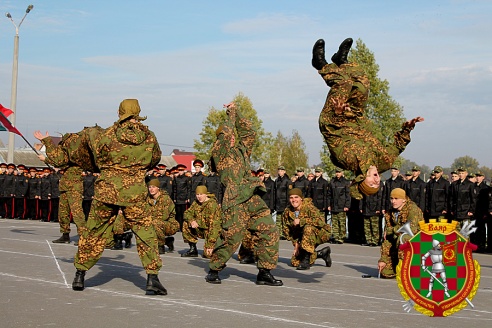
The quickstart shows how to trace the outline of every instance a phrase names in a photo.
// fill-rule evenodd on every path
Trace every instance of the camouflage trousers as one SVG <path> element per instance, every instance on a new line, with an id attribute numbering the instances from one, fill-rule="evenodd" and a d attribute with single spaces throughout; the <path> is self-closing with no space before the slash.
<path id="1" fill-rule="evenodd" d="M 254 248 L 254 254 L 258 257 L 257 268 L 274 269 L 278 263 L 279 237 L 279 232 L 271 216 L 270 211 L 263 200 L 257 195 L 253 195 L 250 199 L 240 204 L 231 207 L 223 211 L 223 219 L 221 235 L 218 239 L 209 264 L 209 269 L 221 271 L 225 266 L 227 262 L 236 250 L 241 242 L 247 230 L 251 232 Z"/>
<path id="2" fill-rule="evenodd" d="M 170 220 L 166 221 L 157 219 L 153 219 L 152 223 L 154 227 L 158 241 L 158 246 L 163 246 L 165 243 L 165 237 L 175 235 L 179 230 L 179 225 L 178 221 L 174 220 Z M 113 234 L 117 235 L 122 234 L 131 229 L 131 225 L 125 218 L 122 214 L 119 214 L 116 219 L 113 226 Z"/>
<path id="3" fill-rule="evenodd" d="M 366 243 L 371 244 L 375 244 L 376 246 L 379 242 L 380 237 L 379 226 L 380 219 L 379 216 L 364 216 L 364 231 L 366 242 Z"/>
<path id="4" fill-rule="evenodd" d="M 339 242 L 343 242 L 346 236 L 346 214 L 345 212 L 333 213 L 332 211 L 332 232 L 334 240 Z"/>
<path id="5" fill-rule="evenodd" d="M 145 210 L 144 203 L 139 203 L 131 206 L 123 207 L 94 200 L 89 215 L 86 227 L 82 229 L 77 253 L 75 257 L 74 265 L 78 270 L 87 271 L 95 265 L 101 256 L 109 239 L 113 240 L 113 225 L 120 209 L 122 210 L 124 218 L 128 223 L 136 237 L 137 251 L 143 266 L 147 274 L 157 274 L 162 266 L 162 261 L 158 252 L 158 243 L 155 230 L 150 213 Z"/>
<path id="6" fill-rule="evenodd" d="M 254 257 L 254 246 L 255 242 L 253 240 L 253 235 L 247 230 L 245 234 L 244 235 L 242 242 L 241 240 L 241 245 L 238 252 L 238 259 L 241 260 L 246 257 L 253 255 Z"/>
<path id="7" fill-rule="evenodd" d="M 327 230 L 324 228 L 318 228 L 311 225 L 305 225 L 302 229 L 302 235 L 300 243 L 300 247 L 306 251 L 311 254 L 310 259 L 310 264 L 314 263 L 317 257 L 316 247 L 324 243 L 328 242 L 331 236 L 331 231 Z M 292 266 L 297 267 L 300 263 L 302 254 L 297 255 L 293 254 L 291 260 Z M 325 227 L 330 228 L 326 224 Z"/>
<path id="8" fill-rule="evenodd" d="M 198 241 L 198 239 L 205 239 L 206 233 L 207 235 L 208 230 L 204 228 L 191 228 L 188 222 L 184 220 L 183 225 L 183 227 L 182 231 L 183 239 L 185 243 L 192 243 L 196 244 Z M 203 256 L 209 258 L 211 257 L 205 254 L 205 252 L 203 252 Z"/>
<path id="9" fill-rule="evenodd" d="M 278 230 L 280 234 L 280 237 L 284 237 L 283 234 L 283 222 L 281 218 L 282 218 L 283 212 L 277 212 L 276 214 L 276 218 L 275 222 Z"/>
<path id="10" fill-rule="evenodd" d="M 398 264 L 400 259 L 403 259 L 403 255 L 404 255 L 403 251 L 399 251 L 399 241 L 396 239 L 391 242 L 387 240 L 384 240 L 381 246 L 381 254 L 383 258 L 386 258 L 384 262 L 386 265 L 381 272 L 381 276 L 385 278 L 394 278 L 396 275 L 396 267 Z"/>
<path id="11" fill-rule="evenodd" d="M 79 236 L 81 234 L 80 229 L 86 225 L 85 215 L 82 208 L 82 204 L 83 196 L 81 192 L 75 191 L 67 191 L 60 193 L 58 220 L 59 220 L 60 230 L 61 233 L 68 233 L 71 231 L 70 226 L 71 215 L 72 215 L 73 221 L 77 227 L 78 232 Z"/>

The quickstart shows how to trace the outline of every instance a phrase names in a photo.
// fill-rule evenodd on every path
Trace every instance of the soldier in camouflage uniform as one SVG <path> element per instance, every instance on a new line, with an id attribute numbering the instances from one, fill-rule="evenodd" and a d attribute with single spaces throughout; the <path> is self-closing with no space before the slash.
<path id="1" fill-rule="evenodd" d="M 80 237 L 78 251 L 75 257 L 75 266 L 77 270 L 72 286 L 73 290 L 84 290 L 84 273 L 95 265 L 103 253 L 107 240 L 111 238 L 112 226 L 120 209 L 136 235 L 137 251 L 147 275 L 146 294 L 157 295 L 166 295 L 167 291 L 160 282 L 157 275 L 162 265 L 162 261 L 158 253 L 158 242 L 151 215 L 145 203 L 147 188 L 144 181 L 145 173 L 159 162 L 161 155 L 159 145 L 153 132 L 140 122 L 147 118 L 139 116 L 140 108 L 137 99 L 126 99 L 121 102 L 118 112 L 120 118 L 113 125 L 102 131 L 91 131 L 86 134 L 88 146 L 100 171 L 100 175 L 95 184 L 95 193 L 87 224 L 87 228 Z"/>
<path id="2" fill-rule="evenodd" d="M 394 134 L 394 143 L 388 144 L 383 144 L 374 136 L 372 123 L 365 115 L 370 83 L 363 70 L 355 63 L 349 63 L 347 57 L 353 41 L 349 38 L 342 42 L 337 53 L 331 58 L 333 63 L 329 64 L 325 61 L 324 40 L 320 39 L 314 44 L 312 64 L 330 88 L 325 104 L 319 118 L 319 127 L 330 151 L 330 156 L 332 163 L 346 170 L 353 171 L 357 176 L 351 188 L 351 193 L 356 199 L 361 199 L 363 194 L 373 194 L 379 189 L 380 181 L 379 173 L 388 170 L 399 155 L 410 141 L 410 132 L 417 122 L 423 121 L 422 117 L 417 117 L 404 123 L 401 130 Z"/>
<path id="3" fill-rule="evenodd" d="M 173 247 L 169 247 L 171 240 L 169 237 L 175 235 L 179 230 L 179 224 L 175 217 L 175 204 L 165 190 L 160 189 L 160 179 L 154 178 L 147 184 L 149 192 L 147 198 L 147 202 L 151 214 L 154 227 L 155 228 L 158 241 L 159 254 L 165 254 L 165 244 L 173 251 Z M 172 237 L 172 241 L 174 241 L 174 237 Z"/>
<path id="4" fill-rule="evenodd" d="M 317 246 L 327 242 L 330 238 L 331 234 L 331 229 L 329 225 L 325 223 L 324 214 L 314 206 L 311 198 L 304 198 L 302 190 L 298 188 L 294 188 L 289 191 L 289 200 L 290 204 L 285 210 L 282 216 L 283 228 L 283 235 L 294 244 L 294 251 L 291 260 L 291 264 L 299 270 L 308 270 L 318 257 L 325 259 L 326 266 L 330 267 L 332 263 L 330 256 L 331 251 L 329 246 L 317 251 L 315 250 Z"/>
<path id="5" fill-rule="evenodd" d="M 63 135 L 61 141 L 56 146 L 47 131 L 44 136 L 40 131 L 35 131 L 34 136 L 45 145 L 47 158 L 43 154 L 38 155 L 39 159 L 51 166 L 64 169 L 65 171 L 59 182 L 60 197 L 58 219 L 62 236 L 58 239 L 51 241 L 54 243 L 70 243 L 70 226 L 71 214 L 78 231 L 79 237 L 82 233 L 82 229 L 85 227 L 86 221 L 82 206 L 83 194 L 83 179 L 82 172 L 85 170 L 94 170 L 93 160 L 88 148 L 83 146 L 83 137 L 86 132 L 93 129 L 98 130 L 102 128 L 97 127 L 87 128 L 77 133 L 68 133 Z"/>
<path id="6" fill-rule="evenodd" d="M 187 252 L 181 255 L 183 257 L 198 257 L 198 252 L 196 246 L 198 239 L 205 239 L 203 257 L 210 258 L 215 245 L 221 231 L 221 211 L 214 194 L 209 193 L 206 186 L 198 186 L 196 189 L 196 201 L 193 202 L 189 209 L 184 212 L 183 233 L 182 231 L 184 242 L 189 244 L 190 248 Z"/>
<path id="7" fill-rule="evenodd" d="M 424 220 L 422 212 L 418 206 L 406 196 L 405 190 L 399 188 L 394 188 L 390 195 L 391 209 L 385 213 L 384 239 L 381 248 L 381 257 L 378 262 L 378 268 L 382 278 L 394 278 L 396 275 L 396 267 L 398 263 L 403 257 L 403 251 L 399 250 L 400 242 L 400 236 L 402 233 L 397 231 L 406 223 L 410 221 L 410 229 L 414 235 L 420 230 L 419 222 Z M 411 236 L 405 235 L 402 240 L 406 242 Z"/>
<path id="8" fill-rule="evenodd" d="M 250 157 L 256 135 L 251 122 L 243 117 L 241 111 L 237 109 L 234 103 L 230 103 L 224 106 L 227 110 L 227 118 L 225 123 L 216 130 L 217 139 L 213 146 L 211 163 L 216 169 L 225 188 L 222 206 L 222 232 L 214 250 L 209 265 L 210 271 L 206 278 L 208 283 L 221 283 L 218 272 L 224 268 L 227 262 L 238 247 L 247 229 L 251 232 L 255 241 L 255 254 L 258 258 L 257 266 L 259 270 L 257 277 L 256 284 L 278 286 L 283 285 L 282 281 L 274 278 L 270 270 L 276 267 L 278 258 L 279 232 L 271 216 L 269 208 L 261 198 L 261 194 L 266 191 L 264 186 L 258 177 L 251 176 L 250 172 L 251 168 Z M 239 139 L 236 143 L 235 130 Z"/>

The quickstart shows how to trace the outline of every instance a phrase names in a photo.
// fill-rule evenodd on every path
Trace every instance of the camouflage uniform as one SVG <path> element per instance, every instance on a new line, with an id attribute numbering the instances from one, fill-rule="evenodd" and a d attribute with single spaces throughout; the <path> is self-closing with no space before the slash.
<path id="1" fill-rule="evenodd" d="M 101 173 L 95 184 L 95 193 L 87 224 L 87 230 L 80 236 L 78 251 L 75 258 L 75 266 L 78 270 L 85 271 L 90 269 L 100 258 L 109 239 L 113 239 L 112 228 L 117 215 L 120 210 L 136 236 L 137 250 L 143 266 L 148 274 L 157 274 L 162 265 L 162 261 L 158 253 L 158 243 L 156 233 L 152 223 L 152 217 L 145 203 L 147 188 L 144 181 L 145 173 L 159 163 L 161 152 L 155 136 L 145 125 L 129 120 L 119 120 L 112 126 L 102 131 L 87 133 L 87 144 L 93 154 L 95 162 Z"/>
<path id="2" fill-rule="evenodd" d="M 372 122 L 364 115 L 370 86 L 369 80 L 361 68 L 355 63 L 342 64 L 340 67 L 332 63 L 325 66 L 318 71 L 330 89 L 324 106 L 319 118 L 319 128 L 324 137 L 330 151 L 330 157 L 333 164 L 346 170 L 352 171 L 357 175 L 356 182 L 364 180 L 366 172 L 371 165 L 375 165 L 380 173 L 389 169 L 395 160 L 410 141 L 410 128 L 403 126 L 401 131 L 396 132 L 394 136 L 394 143 L 384 145 L 374 136 Z M 332 100 L 339 100 L 349 105 L 351 109 L 341 112 L 337 112 Z"/>
<path id="3" fill-rule="evenodd" d="M 257 192 L 266 192 L 265 187 L 258 177 L 252 177 L 250 172 L 251 168 L 250 157 L 256 134 L 250 121 L 242 117 L 238 108 L 235 118 L 229 116 L 212 149 L 212 163 L 215 167 L 225 188 L 222 204 L 222 231 L 212 255 L 209 266 L 211 270 L 219 271 L 226 267 L 226 263 L 238 247 L 247 229 L 252 232 L 255 245 L 255 254 L 258 259 L 257 268 L 269 270 L 275 268 L 278 260 L 279 232 L 270 214 L 270 210 Z M 231 147 L 231 139 L 234 134 L 234 125 L 238 136 L 233 147 Z"/>
<path id="4" fill-rule="evenodd" d="M 158 241 L 158 246 L 165 246 L 165 237 L 174 235 L 178 232 L 180 227 L 178 222 L 175 218 L 175 207 L 174 203 L 165 190 L 160 190 L 160 196 L 156 199 L 151 198 L 153 197 L 147 196 L 147 202 L 152 218 L 152 222 L 154 226 L 156 233 Z"/>
<path id="5" fill-rule="evenodd" d="M 197 243 L 198 239 L 205 239 L 204 249 L 211 248 L 213 249 L 220 234 L 221 228 L 221 211 L 214 194 L 208 193 L 209 199 L 202 203 L 199 203 L 196 199 L 192 204 L 189 209 L 186 210 L 184 214 L 183 233 L 182 231 L 183 237 L 185 243 Z M 196 221 L 198 228 L 191 228 L 191 221 Z"/>
<path id="6" fill-rule="evenodd" d="M 310 264 L 313 264 L 317 258 L 316 247 L 329 241 L 331 234 L 331 230 L 329 225 L 325 223 L 324 213 L 317 209 L 310 198 L 304 198 L 297 217 L 300 221 L 299 226 L 294 226 L 294 221 L 296 218 L 296 214 L 293 208 L 289 205 L 282 214 L 283 234 L 287 240 L 292 241 L 294 247 L 298 242 L 301 248 L 311 254 L 310 259 Z M 293 255 L 291 259 L 291 264 L 296 267 L 299 266 L 301 259 L 298 253 L 298 256 Z"/>
<path id="7" fill-rule="evenodd" d="M 396 267 L 400 259 L 403 259 L 403 251 L 399 251 L 401 233 L 396 232 L 407 222 L 410 222 L 411 231 L 415 234 L 421 229 L 418 222 L 424 220 L 422 211 L 416 204 L 407 197 L 406 198 L 406 202 L 401 210 L 390 209 L 385 215 L 385 239 L 382 244 L 381 249 L 381 257 L 378 261 L 386 263 L 386 265 L 381 272 L 381 276 L 387 278 L 394 278 L 396 274 Z M 406 234 L 403 238 L 404 242 L 411 238 Z"/>
<path id="8" fill-rule="evenodd" d="M 85 170 L 95 170 L 90 152 L 84 145 L 84 134 L 88 131 L 93 129 L 98 130 L 102 128 L 96 126 L 92 128 L 87 128 L 77 133 L 71 133 L 65 134 L 59 144 L 55 146 L 50 136 L 41 140 L 46 148 L 46 156 L 45 163 L 52 166 L 65 169 L 65 173 L 61 177 L 59 183 L 60 196 L 59 207 L 59 220 L 60 230 L 61 234 L 70 232 L 70 214 L 72 214 L 73 220 L 77 227 L 79 236 L 82 230 L 85 226 L 86 221 L 82 207 L 83 191 L 83 179 L 82 172 Z"/>

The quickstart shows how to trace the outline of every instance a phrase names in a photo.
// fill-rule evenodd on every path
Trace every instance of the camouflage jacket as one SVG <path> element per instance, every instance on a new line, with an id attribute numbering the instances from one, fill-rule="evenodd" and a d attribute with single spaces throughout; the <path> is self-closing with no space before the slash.
<path id="1" fill-rule="evenodd" d="M 55 146 L 51 137 L 41 139 L 46 148 L 46 153 L 47 157 L 45 163 L 54 167 L 65 169 L 65 174 L 60 178 L 59 189 L 61 192 L 72 191 L 83 192 L 83 181 L 82 172 L 85 170 L 94 171 L 95 169 L 91 155 L 84 139 L 86 129 L 95 129 L 93 128 L 87 128 L 77 133 L 68 133 L 63 135 L 59 144 Z M 96 129 L 100 129 L 99 127 L 95 127 Z"/>
<path id="2" fill-rule="evenodd" d="M 400 238 L 401 232 L 397 232 L 405 223 L 410 222 L 410 229 L 414 235 L 421 229 L 418 222 L 424 220 L 422 211 L 416 204 L 407 197 L 406 198 L 406 202 L 402 209 L 398 211 L 391 209 L 385 213 L 385 225 L 384 229 L 387 241 L 389 241 L 394 247 L 398 248 L 400 244 Z M 380 261 L 387 262 L 390 257 L 390 253 L 388 248 L 382 247 L 381 250 L 381 257 Z M 410 236 L 406 235 L 401 239 L 405 242 L 411 238 Z"/>
<path id="3" fill-rule="evenodd" d="M 330 227 L 325 223 L 324 214 L 317 208 L 314 205 L 311 198 L 304 198 L 297 217 L 300 221 L 299 226 L 294 226 L 294 221 L 296 218 L 296 213 L 291 205 L 287 206 L 282 216 L 283 230 L 283 234 L 287 240 L 290 240 L 294 244 L 301 241 L 302 237 L 302 233 L 305 226 L 309 225 L 320 229 L 324 229 L 330 232 Z"/>
<path id="4" fill-rule="evenodd" d="M 214 248 L 216 242 L 221 232 L 221 211 L 214 194 L 208 193 L 209 199 L 203 203 L 199 203 L 198 201 L 193 202 L 189 209 L 184 212 L 184 219 L 189 223 L 196 221 L 199 227 L 206 230 L 205 235 L 205 243 L 204 248 Z"/>
<path id="5" fill-rule="evenodd" d="M 156 199 L 154 199 L 148 195 L 146 202 L 149 206 L 149 210 L 151 214 L 153 220 L 158 220 L 174 222 L 178 223 L 175 218 L 175 207 L 174 203 L 167 193 L 166 191 L 160 190 L 160 196 Z"/>
<path id="6" fill-rule="evenodd" d="M 339 67 L 333 64 L 327 65 L 319 72 L 331 88 L 325 106 L 331 107 L 333 110 L 323 110 L 319 120 L 319 126 L 329 148 L 333 164 L 346 170 L 352 171 L 357 175 L 365 175 L 371 165 L 377 166 L 379 173 L 390 169 L 396 159 L 410 141 L 410 129 L 403 126 L 401 130 L 394 134 L 394 142 L 384 144 L 374 136 L 373 122 L 367 118 L 365 112 L 368 92 L 370 84 L 368 78 L 360 67 L 355 63 L 350 63 Z M 333 108 L 333 99 L 349 104 L 351 110 L 339 113 Z"/>
<path id="7" fill-rule="evenodd" d="M 110 127 L 101 131 L 90 131 L 88 135 L 88 144 L 94 157 L 95 162 L 101 173 L 95 184 L 95 193 L 94 198 L 102 202 L 122 206 L 128 206 L 140 202 L 144 202 L 147 195 L 147 188 L 144 180 L 146 171 L 158 164 L 161 157 L 161 151 L 154 133 L 146 126 L 139 122 L 133 123 L 129 120 L 116 122 Z"/>
<path id="8" fill-rule="evenodd" d="M 256 136 L 251 121 L 243 117 L 238 109 L 236 113 L 235 123 L 229 116 L 223 127 L 223 132 L 218 137 L 212 149 L 212 161 L 220 177 L 221 182 L 225 187 L 222 205 L 223 209 L 226 210 L 231 207 L 244 202 L 251 198 L 259 188 L 262 192 L 266 192 L 264 185 L 258 177 L 251 177 L 251 170 L 250 157 Z M 231 147 L 231 139 L 234 134 L 234 128 L 236 129 L 238 137 L 235 141 L 235 145 Z"/>

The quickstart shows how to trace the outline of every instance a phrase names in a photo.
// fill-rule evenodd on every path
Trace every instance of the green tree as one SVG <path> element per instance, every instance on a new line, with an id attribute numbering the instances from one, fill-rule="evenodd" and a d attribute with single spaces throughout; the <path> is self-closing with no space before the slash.
<path id="1" fill-rule="evenodd" d="M 479 166 L 479 162 L 475 159 L 469 156 L 463 156 L 455 159 L 451 167 L 454 171 L 455 170 L 460 167 L 462 167 L 466 169 L 468 173 L 476 173 L 478 170 Z"/>
<path id="2" fill-rule="evenodd" d="M 358 63 L 364 71 L 368 77 L 370 82 L 370 89 L 366 112 L 367 117 L 374 122 L 374 132 L 376 137 L 383 142 L 392 142 L 393 138 L 394 132 L 400 129 L 402 124 L 405 120 L 402 106 L 397 103 L 389 94 L 389 82 L 385 79 L 378 78 L 379 70 L 379 66 L 376 62 L 374 53 L 370 51 L 361 39 L 357 39 L 355 48 L 352 49 L 349 55 L 349 61 L 354 61 Z"/>
<path id="3" fill-rule="evenodd" d="M 284 165 L 289 176 L 295 171 L 297 167 L 308 167 L 308 156 L 305 151 L 305 144 L 298 131 L 294 130 L 291 136 L 289 137 L 284 136 L 279 130 L 276 136 L 271 143 L 265 155 L 265 161 L 261 165 L 272 173 L 276 171 L 279 165 Z"/>
<path id="4" fill-rule="evenodd" d="M 258 117 L 252 103 L 249 98 L 240 93 L 233 98 L 233 100 L 241 111 L 244 116 L 252 121 L 253 127 L 256 131 L 257 135 L 250 160 L 256 165 L 263 163 L 266 151 L 271 145 L 273 139 L 271 133 L 265 131 L 262 126 L 262 122 Z M 227 115 L 225 109 L 217 109 L 213 107 L 209 111 L 207 116 L 203 122 L 203 128 L 199 135 L 199 139 L 194 139 L 194 149 L 196 150 L 194 153 L 197 158 L 208 160 L 211 154 L 211 148 L 216 139 L 215 130 L 226 121 Z"/>

